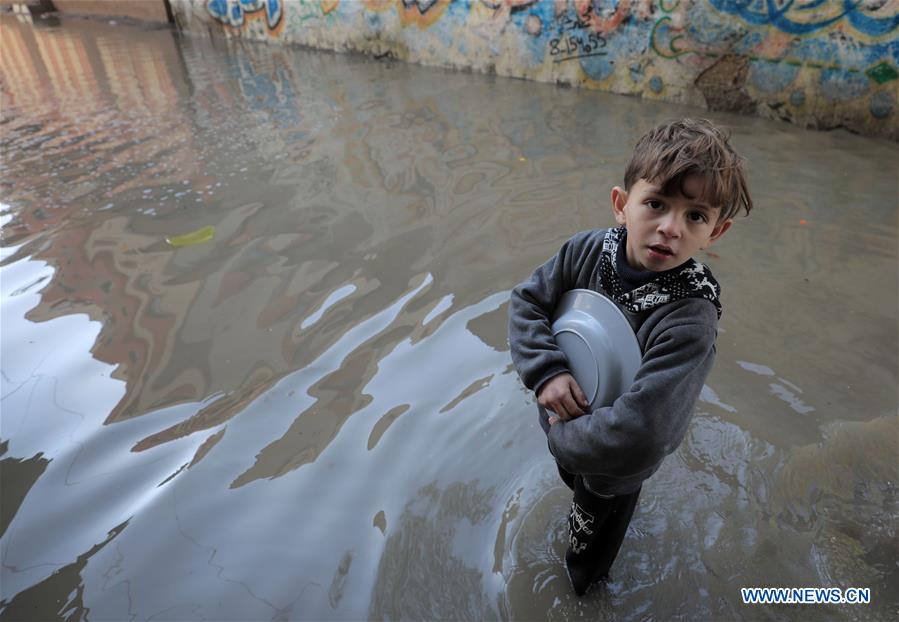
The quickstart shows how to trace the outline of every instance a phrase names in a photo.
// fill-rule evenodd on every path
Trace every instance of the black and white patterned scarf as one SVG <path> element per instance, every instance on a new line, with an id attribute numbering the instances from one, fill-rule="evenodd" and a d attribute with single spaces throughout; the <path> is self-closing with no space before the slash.
<path id="1" fill-rule="evenodd" d="M 648 310 L 684 298 L 703 298 L 712 302 L 715 306 L 719 320 L 722 313 L 722 307 L 719 300 L 720 287 L 708 268 L 692 258 L 677 268 L 663 272 L 651 281 L 630 291 L 625 291 L 614 265 L 618 247 L 626 232 L 624 226 L 608 230 L 604 240 L 600 260 L 600 274 L 602 287 L 612 299 L 633 312 Z"/>

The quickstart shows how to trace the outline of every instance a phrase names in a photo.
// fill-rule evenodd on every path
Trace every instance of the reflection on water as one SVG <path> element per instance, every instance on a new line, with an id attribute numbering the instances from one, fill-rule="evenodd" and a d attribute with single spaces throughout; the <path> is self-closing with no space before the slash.
<path id="1" fill-rule="evenodd" d="M 4 16 L 0 73 L 2 96 L 2 428 L 0 432 L 0 548 L 4 618 L 170 619 L 716 618 L 818 615 L 850 620 L 863 615 L 849 606 L 785 609 L 742 606 L 737 588 L 751 585 L 872 587 L 864 616 L 887 617 L 896 607 L 897 310 L 895 144 L 843 134 L 816 134 L 751 118 L 721 117 L 750 161 L 758 209 L 705 257 L 725 286 L 725 307 L 714 370 L 684 445 L 647 484 L 611 581 L 582 600 L 572 596 L 562 567 L 567 491 L 557 482 L 528 396 L 510 366 L 504 324 L 509 290 L 578 229 L 612 224 L 606 200 L 639 133 L 659 120 L 696 111 L 613 96 L 300 50 L 180 37 L 169 30 L 73 20 L 25 25 Z"/>

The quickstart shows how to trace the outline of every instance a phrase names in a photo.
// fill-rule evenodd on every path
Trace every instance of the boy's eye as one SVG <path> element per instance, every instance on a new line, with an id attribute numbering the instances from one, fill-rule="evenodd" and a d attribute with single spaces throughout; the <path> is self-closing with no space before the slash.
<path id="1" fill-rule="evenodd" d="M 647 206 L 651 209 L 655 210 L 660 209 L 664 207 L 664 204 L 660 201 L 652 199 L 651 199 L 646 202 Z"/>
<path id="2" fill-rule="evenodd" d="M 693 211 L 688 214 L 688 219 L 692 221 L 697 223 L 702 222 L 706 222 L 707 218 L 703 212 Z"/>

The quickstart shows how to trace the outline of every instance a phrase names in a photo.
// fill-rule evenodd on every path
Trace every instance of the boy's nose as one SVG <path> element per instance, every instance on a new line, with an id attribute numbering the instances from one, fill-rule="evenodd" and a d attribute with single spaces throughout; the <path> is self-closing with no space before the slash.
<path id="1" fill-rule="evenodd" d="M 675 214 L 670 213 L 660 221 L 658 227 L 658 232 L 669 238 L 676 238 L 680 237 L 681 230 L 680 229 L 680 223 Z"/>

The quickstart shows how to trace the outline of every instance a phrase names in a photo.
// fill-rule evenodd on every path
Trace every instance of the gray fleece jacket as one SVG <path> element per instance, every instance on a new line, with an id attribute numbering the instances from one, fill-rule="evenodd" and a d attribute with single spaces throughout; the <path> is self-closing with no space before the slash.
<path id="1" fill-rule="evenodd" d="M 666 290 L 650 282 L 652 305 L 635 302 L 633 294 L 623 292 L 608 262 L 609 246 L 619 230 L 582 231 L 566 242 L 558 253 L 512 291 L 509 315 L 509 330 L 512 360 L 525 386 L 536 393 L 552 376 L 569 371 L 567 359 L 555 342 L 550 328 L 554 310 L 563 293 L 576 288 L 585 288 L 607 294 L 625 314 L 635 332 L 643 357 L 633 385 L 609 407 L 602 407 L 589 414 L 550 426 L 546 410 L 540 408 L 540 423 L 548 437 L 550 450 L 561 467 L 570 472 L 583 475 L 586 488 L 597 495 L 621 495 L 633 492 L 658 469 L 664 457 L 673 452 L 682 441 L 702 386 L 713 364 L 718 321 L 717 286 L 706 267 L 691 260 L 687 275 L 701 274 L 705 291 L 693 287 L 696 279 L 684 279 L 683 271 L 665 276 L 678 293 L 663 303 Z M 601 262 L 604 246 L 607 257 Z"/>

